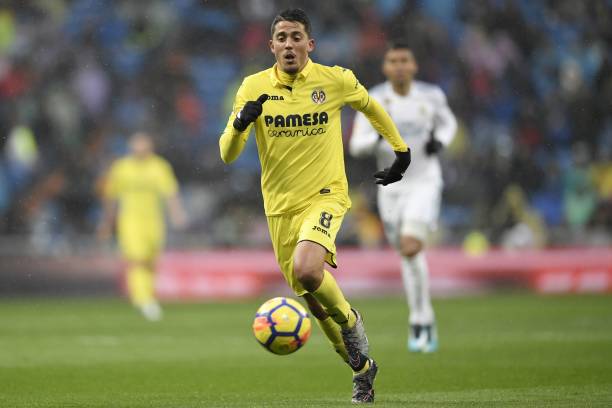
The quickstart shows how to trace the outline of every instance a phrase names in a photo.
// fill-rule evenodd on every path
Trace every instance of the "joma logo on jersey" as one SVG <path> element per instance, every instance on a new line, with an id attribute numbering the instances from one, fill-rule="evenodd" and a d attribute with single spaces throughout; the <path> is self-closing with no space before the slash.
<path id="1" fill-rule="evenodd" d="M 280 96 L 276 95 L 270 95 L 269 98 L 271 100 L 284 100 L 284 98 L 281 94 Z"/>
<path id="2" fill-rule="evenodd" d="M 326 230 L 318 226 L 313 226 L 312 230 L 320 232 L 329 237 L 330 237 L 330 233 Z"/>
<path id="3" fill-rule="evenodd" d="M 312 126 L 320 125 L 328 123 L 328 114 L 325 112 L 316 112 L 311 114 L 310 113 L 301 115 L 297 114 L 291 114 L 286 116 L 280 115 L 273 116 L 269 115 L 265 115 L 264 118 L 265 123 L 268 127 L 272 125 L 276 127 L 289 127 Z"/>

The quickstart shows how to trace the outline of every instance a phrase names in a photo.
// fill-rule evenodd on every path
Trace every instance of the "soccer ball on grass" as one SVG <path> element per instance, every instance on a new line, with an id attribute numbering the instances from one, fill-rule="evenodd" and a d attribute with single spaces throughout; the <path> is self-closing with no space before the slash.
<path id="1" fill-rule="evenodd" d="M 253 332 L 258 342 L 269 351 L 275 354 L 282 355 L 293 353 L 303 346 L 309 338 L 311 331 L 311 324 L 308 314 L 302 305 L 293 299 L 282 297 L 275 297 L 263 303 L 257 311 L 253 324 Z"/>

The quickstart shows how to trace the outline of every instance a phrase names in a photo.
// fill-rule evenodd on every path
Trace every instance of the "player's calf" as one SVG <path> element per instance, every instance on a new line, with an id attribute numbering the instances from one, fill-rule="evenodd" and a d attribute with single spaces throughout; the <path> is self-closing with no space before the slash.
<path id="1" fill-rule="evenodd" d="M 343 341 L 345 345 L 349 360 L 348 362 L 354 372 L 358 372 L 364 369 L 368 362 L 369 352 L 369 343 L 366 335 L 362 317 L 355 309 L 351 308 L 356 318 L 355 324 L 349 328 L 343 328 L 341 331 Z"/>

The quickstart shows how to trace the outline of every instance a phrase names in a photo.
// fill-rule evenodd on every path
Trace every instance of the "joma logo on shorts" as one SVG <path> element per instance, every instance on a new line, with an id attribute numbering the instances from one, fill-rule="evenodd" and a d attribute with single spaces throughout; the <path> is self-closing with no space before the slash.
<path id="1" fill-rule="evenodd" d="M 327 236 L 330 237 L 330 235 L 328 231 L 318 226 L 313 226 L 312 230 L 321 232 Z"/>

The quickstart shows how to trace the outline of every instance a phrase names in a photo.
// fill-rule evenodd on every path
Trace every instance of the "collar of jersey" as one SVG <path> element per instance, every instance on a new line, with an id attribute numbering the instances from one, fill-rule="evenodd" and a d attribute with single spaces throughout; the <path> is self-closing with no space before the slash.
<path id="1" fill-rule="evenodd" d="M 312 71 L 314 64 L 311 59 L 308 59 L 307 63 L 301 71 L 297 75 L 296 80 L 300 78 L 306 79 L 309 74 Z M 280 87 L 284 86 L 279 80 L 276 74 L 277 63 L 275 63 L 271 70 L 270 74 L 270 78 L 271 82 L 274 87 Z"/>
<path id="2" fill-rule="evenodd" d="M 386 91 L 388 96 L 392 97 L 403 98 L 412 97 L 414 94 L 414 79 L 413 82 L 412 82 L 408 92 L 406 95 L 401 95 L 395 92 L 392 85 L 390 81 L 386 80 Z"/>

